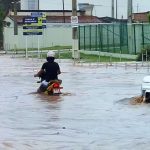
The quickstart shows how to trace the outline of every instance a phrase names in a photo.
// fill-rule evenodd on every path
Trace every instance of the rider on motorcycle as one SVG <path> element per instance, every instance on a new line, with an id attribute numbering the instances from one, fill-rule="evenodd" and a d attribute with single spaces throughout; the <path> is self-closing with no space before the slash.
<path id="1" fill-rule="evenodd" d="M 38 92 L 44 92 L 47 88 L 50 81 L 54 80 L 58 80 L 58 75 L 62 73 L 61 72 L 60 69 L 59 64 L 54 61 L 55 59 L 55 53 L 53 51 L 49 51 L 47 54 L 47 62 L 46 62 L 42 65 L 41 69 L 38 73 L 33 76 L 36 77 L 41 77 L 41 81 L 42 81 L 40 86 L 37 91 Z"/>

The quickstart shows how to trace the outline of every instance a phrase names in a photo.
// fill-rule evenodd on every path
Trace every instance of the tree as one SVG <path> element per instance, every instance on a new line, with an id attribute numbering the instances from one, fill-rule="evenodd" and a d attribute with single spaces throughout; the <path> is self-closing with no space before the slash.
<path id="1" fill-rule="evenodd" d="M 4 20 L 3 22 L 4 18 L 5 14 L 6 15 L 9 10 L 9 9 L 13 9 L 14 5 L 13 7 L 13 3 L 15 3 L 19 4 L 18 6 L 17 4 L 17 9 L 19 9 L 19 7 L 20 4 L 16 2 L 20 2 L 20 0 L 0 0 L 0 50 L 2 48 L 3 44 L 3 32 Z"/>
<path id="2" fill-rule="evenodd" d="M 21 1 L 19 0 L 0 0 L 0 5 L 2 9 L 4 12 L 5 13 L 7 13 L 9 9 L 13 9 L 13 4 L 11 4 L 15 2 L 19 5 L 17 5 L 18 10 L 19 8 L 20 3 L 17 3 Z"/>

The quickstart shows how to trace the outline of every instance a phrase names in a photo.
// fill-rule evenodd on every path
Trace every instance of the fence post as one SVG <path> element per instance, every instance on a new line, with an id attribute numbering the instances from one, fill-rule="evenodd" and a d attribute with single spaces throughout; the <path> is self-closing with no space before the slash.
<path id="1" fill-rule="evenodd" d="M 134 53 L 136 56 L 136 48 L 137 50 L 136 43 L 136 33 L 135 28 L 135 24 L 133 25 L 134 29 L 134 51 L 135 49 Z"/>
<path id="2" fill-rule="evenodd" d="M 149 60 L 147 59 L 148 57 L 147 51 L 146 49 L 146 62 Z"/>
<path id="3" fill-rule="evenodd" d="M 107 23 L 107 52 L 109 52 L 109 25 Z"/>
<path id="4" fill-rule="evenodd" d="M 113 22 L 113 50 L 115 54 L 115 27 Z"/>
<path id="5" fill-rule="evenodd" d="M 112 55 L 110 55 L 110 64 L 112 67 Z"/>
<path id="6" fill-rule="evenodd" d="M 101 57 L 100 54 L 100 50 L 99 53 L 99 63 L 101 61 L 100 58 Z"/>
<path id="7" fill-rule="evenodd" d="M 129 48 L 128 35 L 128 24 L 126 22 L 126 30 L 127 36 L 126 34 L 127 40 L 127 44 L 126 42 L 127 46 L 128 53 L 129 55 Z"/>
<path id="8" fill-rule="evenodd" d="M 96 44 L 95 48 L 96 46 L 96 52 L 97 50 L 97 26 L 96 24 L 96 29 L 95 33 L 96 39 L 95 44 Z"/>
<path id="9" fill-rule="evenodd" d="M 91 49 L 91 25 L 89 26 L 90 38 L 90 51 Z"/>
<path id="10" fill-rule="evenodd" d="M 81 40 L 80 42 L 81 38 L 80 33 L 81 27 L 79 25 L 78 30 L 78 39 L 79 51 L 81 47 L 81 44 L 80 46 Z"/>
<path id="11" fill-rule="evenodd" d="M 102 25 L 103 24 L 99 25 L 99 44 L 101 51 L 103 51 L 102 38 Z"/>
<path id="12" fill-rule="evenodd" d="M 142 51 L 142 66 L 143 68 L 144 59 L 144 55 Z"/>
<path id="13" fill-rule="evenodd" d="M 86 45 L 85 40 L 85 29 L 86 27 L 84 25 L 84 51 L 85 49 L 85 43 Z"/>
<path id="14" fill-rule="evenodd" d="M 121 50 L 120 53 L 120 63 L 122 61 L 121 54 Z"/>
<path id="15" fill-rule="evenodd" d="M 144 37 L 144 26 L 142 21 L 142 45 L 144 49 L 144 42 L 145 44 Z"/>
<path id="16" fill-rule="evenodd" d="M 138 63 L 136 63 L 136 72 L 138 69 Z"/>
<path id="17" fill-rule="evenodd" d="M 122 23 L 119 24 L 120 32 L 120 50 L 122 53 Z"/>

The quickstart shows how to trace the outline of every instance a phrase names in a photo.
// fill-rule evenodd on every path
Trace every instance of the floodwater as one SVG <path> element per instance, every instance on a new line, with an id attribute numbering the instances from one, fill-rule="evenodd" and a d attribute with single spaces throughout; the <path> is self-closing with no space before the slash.
<path id="1" fill-rule="evenodd" d="M 150 148 L 150 105 L 146 104 L 130 105 L 130 98 L 135 96 L 140 95 L 140 87 L 143 77 L 149 73 L 146 69 L 136 70 L 132 68 L 127 69 L 111 67 L 108 68 L 104 67 L 73 66 L 73 64 L 66 61 L 61 61 L 60 66 L 63 73 L 59 76 L 63 81 L 63 94 L 60 96 L 47 96 L 36 94 L 34 94 L 39 85 L 37 82 L 38 79 L 33 77 L 33 73 L 41 67 L 43 60 L 36 60 L 20 58 L 11 58 L 10 56 L 2 55 L 0 57 L 0 82 L 1 80 L 0 93 L 0 150 L 142 150 L 140 149 L 149 150 Z"/>

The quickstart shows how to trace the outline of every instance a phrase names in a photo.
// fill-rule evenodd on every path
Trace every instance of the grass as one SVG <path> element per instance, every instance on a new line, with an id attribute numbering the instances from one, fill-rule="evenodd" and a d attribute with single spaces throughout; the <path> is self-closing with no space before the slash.
<path id="1" fill-rule="evenodd" d="M 124 62 L 131 61 L 136 61 L 132 59 L 128 59 L 122 58 L 121 59 L 119 58 L 106 56 L 90 55 L 92 54 L 88 55 L 90 54 L 85 54 L 81 53 L 80 56 L 81 58 L 80 59 L 85 61 L 86 62 L 115 62 L 126 61 Z"/>
<path id="2" fill-rule="evenodd" d="M 61 46 L 57 45 L 55 46 L 43 48 L 40 50 L 59 50 L 68 49 L 72 49 L 72 46 Z"/>
<path id="3" fill-rule="evenodd" d="M 57 50 L 70 49 L 73 47 L 71 46 L 61 46 L 57 45 L 56 46 L 41 48 L 40 51 L 51 50 Z M 19 52 L 24 51 L 25 53 L 26 49 L 15 49 L 17 50 L 11 49 L 10 51 L 11 51 Z M 38 48 L 28 48 L 28 51 L 31 51 L 38 50 Z"/>
<path id="4" fill-rule="evenodd" d="M 117 62 L 124 61 L 122 62 L 132 61 L 136 61 L 133 59 L 117 58 L 113 57 L 105 56 L 100 56 L 92 54 L 86 54 L 80 53 L 80 60 L 84 62 Z M 72 59 L 72 51 L 68 51 L 70 49 L 71 49 L 71 46 L 54 46 L 52 47 L 48 47 L 41 49 L 40 50 L 40 51 L 51 50 L 58 50 L 58 53 L 56 53 L 56 58 L 63 59 Z M 21 52 L 21 51 L 25 52 L 25 49 L 22 49 L 14 51 L 17 53 L 17 52 Z M 31 47 L 29 50 L 28 48 L 28 51 L 32 51 L 36 50 L 37 52 L 37 48 L 32 49 Z M 47 57 L 46 56 L 46 52 L 44 55 L 44 53 L 40 56 L 43 58 Z M 31 56 L 36 58 L 38 56 L 35 54 L 31 54 L 33 55 Z M 64 52 L 61 51 L 61 53 L 59 53 L 59 50 L 64 50 Z M 67 51 L 66 50 L 67 49 L 68 49 Z"/>
<path id="5" fill-rule="evenodd" d="M 87 62 L 118 62 L 122 61 L 124 62 L 131 61 L 135 61 L 134 59 L 130 59 L 120 58 L 122 59 L 113 57 L 105 56 L 101 56 L 90 54 L 86 54 L 80 53 L 80 61 Z M 60 53 L 59 57 L 57 53 L 56 58 L 63 59 L 72 59 L 72 53 L 71 51 L 69 52 Z"/>

